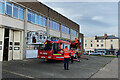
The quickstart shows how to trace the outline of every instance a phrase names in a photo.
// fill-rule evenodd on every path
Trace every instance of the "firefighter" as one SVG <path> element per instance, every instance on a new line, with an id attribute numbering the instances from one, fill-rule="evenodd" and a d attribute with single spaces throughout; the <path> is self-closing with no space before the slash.
<path id="1" fill-rule="evenodd" d="M 70 51 L 71 53 L 71 65 L 73 63 L 73 59 L 74 59 L 75 52 L 73 48 L 72 47 Z"/>
<path id="2" fill-rule="evenodd" d="M 77 50 L 78 42 L 77 38 L 75 38 L 75 39 L 75 47 Z"/>
<path id="3" fill-rule="evenodd" d="M 63 48 L 64 54 L 64 69 L 66 70 L 70 70 L 68 69 L 69 65 L 69 58 L 70 58 L 69 54 L 69 50 L 67 46 L 66 45 L 64 50 Z"/>

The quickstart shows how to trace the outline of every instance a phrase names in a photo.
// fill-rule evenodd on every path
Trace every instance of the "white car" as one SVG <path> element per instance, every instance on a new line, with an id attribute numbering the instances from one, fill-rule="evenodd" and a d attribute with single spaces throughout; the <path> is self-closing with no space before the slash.
<path id="1" fill-rule="evenodd" d="M 88 54 L 91 55 L 105 55 L 105 53 L 97 52 L 98 53 L 92 52 Z"/>

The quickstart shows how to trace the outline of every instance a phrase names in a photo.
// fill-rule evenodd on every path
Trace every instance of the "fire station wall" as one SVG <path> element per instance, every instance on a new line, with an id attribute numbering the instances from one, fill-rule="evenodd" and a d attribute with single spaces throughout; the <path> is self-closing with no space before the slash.
<path id="1" fill-rule="evenodd" d="M 0 15 L 0 25 L 2 25 L 2 15 Z"/>
<path id="2" fill-rule="evenodd" d="M 46 31 L 46 27 L 42 27 L 38 25 L 28 22 L 27 26 L 27 30 L 30 31 L 38 31 L 39 30 Z"/>
<path id="3" fill-rule="evenodd" d="M 62 33 L 62 38 L 65 38 L 70 39 L 70 35 L 65 33 Z"/>
<path id="4" fill-rule="evenodd" d="M 0 28 L 0 61 L 3 61 L 3 52 L 4 40 L 4 28 Z M 0 25 L 0 27 L 1 27 L 1 26 Z"/>
<path id="5" fill-rule="evenodd" d="M 2 15 L 2 25 L 8 26 L 13 28 L 24 29 L 24 21 L 20 20 L 17 19 L 9 16 L 6 16 Z"/>
<path id="6" fill-rule="evenodd" d="M 50 29 L 50 35 L 58 37 L 60 37 L 60 32 Z"/>

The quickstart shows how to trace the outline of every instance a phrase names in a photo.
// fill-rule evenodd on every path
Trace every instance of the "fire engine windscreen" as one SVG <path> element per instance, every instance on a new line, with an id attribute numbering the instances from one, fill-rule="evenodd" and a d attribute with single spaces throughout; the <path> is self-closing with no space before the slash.
<path id="1" fill-rule="evenodd" d="M 41 44 L 38 49 L 41 50 L 52 50 L 53 44 L 52 43 L 48 43 L 46 44 Z"/>

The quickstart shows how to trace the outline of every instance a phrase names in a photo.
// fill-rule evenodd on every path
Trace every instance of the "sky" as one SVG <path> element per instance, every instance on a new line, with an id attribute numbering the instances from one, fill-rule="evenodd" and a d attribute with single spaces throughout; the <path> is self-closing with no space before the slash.
<path id="1" fill-rule="evenodd" d="M 118 3 L 116 2 L 44 2 L 44 4 L 45 4 L 56 11 L 65 16 L 71 20 L 75 22 L 80 25 L 80 32 L 84 34 L 84 36 L 90 37 L 93 36 L 98 35 L 96 36 L 101 36 L 105 34 L 106 32 L 109 35 L 113 35 L 118 36 Z"/>

